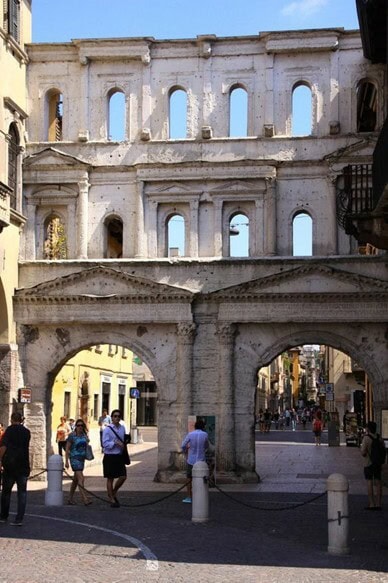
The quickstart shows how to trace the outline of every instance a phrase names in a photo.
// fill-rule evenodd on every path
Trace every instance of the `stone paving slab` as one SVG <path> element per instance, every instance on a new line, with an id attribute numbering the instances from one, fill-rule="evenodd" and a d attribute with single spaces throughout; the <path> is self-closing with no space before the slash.
<path id="1" fill-rule="evenodd" d="M 88 582 L 201 582 L 234 581 L 276 583 L 286 581 L 331 583 L 388 583 L 388 509 L 378 513 L 365 511 L 365 483 L 358 477 L 363 464 L 357 449 L 322 447 L 319 452 L 305 444 L 290 449 L 283 444 L 258 444 L 257 463 L 264 480 L 259 484 L 231 484 L 219 486 L 225 494 L 215 489 L 210 489 L 210 515 L 208 523 L 196 524 L 191 521 L 191 505 L 182 504 L 183 492 L 174 493 L 181 485 L 153 483 L 157 460 L 156 441 L 138 451 L 132 450 L 133 462 L 128 470 L 128 480 L 120 493 L 121 509 L 112 509 L 102 499 L 96 499 L 89 508 L 82 505 L 51 508 L 44 505 L 45 482 L 30 484 L 27 514 L 23 528 L 0 524 L 0 583 L 51 583 L 66 576 L 77 583 Z M 340 469 L 347 475 L 355 491 L 349 495 L 349 536 L 350 556 L 337 557 L 327 554 L 327 500 L 325 495 L 312 501 L 312 497 L 325 491 L 326 475 Z M 86 486 L 96 495 L 105 498 L 105 481 L 101 476 L 101 467 L 98 461 L 86 469 Z M 65 499 L 71 481 L 65 480 Z M 299 474 L 309 474 L 309 478 L 300 478 Z M 289 506 L 307 503 L 294 509 Z"/>

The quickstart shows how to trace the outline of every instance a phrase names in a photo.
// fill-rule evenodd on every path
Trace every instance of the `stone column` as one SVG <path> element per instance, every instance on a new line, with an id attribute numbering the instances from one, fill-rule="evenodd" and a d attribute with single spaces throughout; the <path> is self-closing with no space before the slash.
<path id="1" fill-rule="evenodd" d="M 223 239 L 223 232 L 222 209 L 223 201 L 217 198 L 214 202 L 214 257 L 222 257 Z"/>
<path id="2" fill-rule="evenodd" d="M 218 414 L 216 420 L 217 444 L 217 468 L 221 471 L 233 471 L 235 464 L 235 433 L 234 410 L 234 342 L 236 329 L 234 324 L 227 324 L 219 323 L 217 327 L 216 333 L 218 337 L 219 348 L 218 367 Z"/>
<path id="3" fill-rule="evenodd" d="M 36 259 L 36 232 L 35 228 L 36 214 L 36 204 L 31 200 L 27 197 L 27 202 L 26 213 L 27 219 L 26 223 L 24 227 L 24 239 L 25 237 L 24 254 L 23 259 L 31 261 Z M 42 249 L 43 247 L 43 241 L 44 235 L 42 229 Z"/>
<path id="4" fill-rule="evenodd" d="M 190 222 L 189 245 L 189 257 L 198 257 L 199 251 L 199 243 L 198 236 L 199 228 L 198 230 L 199 216 L 198 218 L 199 200 L 191 200 L 190 203 Z"/>
<path id="5" fill-rule="evenodd" d="M 135 251 L 135 258 L 142 258 L 147 256 L 144 246 L 145 229 L 144 220 L 144 182 L 140 180 L 136 182 L 136 221 L 130 225 L 131 232 L 129 233 L 129 237 L 134 237 L 135 239 L 134 247 Z M 134 232 L 131 231 L 134 227 Z M 132 245 L 129 246 L 133 249 Z"/>
<path id="6" fill-rule="evenodd" d="M 88 255 L 88 196 L 90 184 L 86 178 L 78 183 L 79 190 L 78 201 L 78 217 L 77 215 L 78 223 L 78 232 L 77 245 L 78 249 L 77 256 L 78 259 L 87 259 Z"/>
<path id="7" fill-rule="evenodd" d="M 164 257 L 164 253 L 165 241 L 158 241 L 157 209 L 158 205 L 157 201 L 150 201 L 147 208 L 148 214 L 147 226 L 148 240 L 148 258 Z"/>
<path id="8" fill-rule="evenodd" d="M 192 386 L 193 364 L 193 347 L 196 331 L 196 324 L 192 323 L 179 323 L 177 326 L 177 336 L 178 340 L 177 347 L 177 370 L 176 374 L 177 384 L 177 402 L 180 408 L 182 419 L 187 431 L 187 419 L 188 415 L 192 414 Z"/>
<path id="9" fill-rule="evenodd" d="M 256 256 L 261 257 L 264 255 L 265 239 L 264 209 L 264 202 L 262 197 L 255 200 L 255 226 L 256 230 L 255 237 L 255 246 L 252 252 L 252 256 Z"/>
<path id="10" fill-rule="evenodd" d="M 276 185 L 275 180 L 270 178 L 266 180 L 266 191 L 264 197 L 264 252 L 266 256 L 271 256 L 276 255 L 277 227 L 276 206 Z"/>
<path id="11" fill-rule="evenodd" d="M 338 252 L 338 226 L 336 218 L 337 216 L 337 175 L 334 173 L 330 173 L 327 177 L 327 182 L 329 193 L 326 218 L 327 217 L 328 222 L 327 224 L 329 232 L 326 239 L 331 242 L 331 247 L 327 247 L 326 249 L 317 249 L 315 252 L 314 245 L 314 238 L 313 241 L 313 254 L 320 255 L 336 255 Z M 318 240 L 322 240 L 322 236 L 318 236 Z M 314 237 L 314 231 L 313 233 L 313 239 Z"/>
<path id="12" fill-rule="evenodd" d="M 177 343 L 176 366 L 176 389 L 177 393 L 176 397 L 177 407 L 177 434 L 178 450 L 180 447 L 181 441 L 183 437 L 187 432 L 188 424 L 188 416 L 193 414 L 193 401 L 192 388 L 193 366 L 193 346 L 196 333 L 196 324 L 190 323 L 179 323 L 177 326 Z"/>

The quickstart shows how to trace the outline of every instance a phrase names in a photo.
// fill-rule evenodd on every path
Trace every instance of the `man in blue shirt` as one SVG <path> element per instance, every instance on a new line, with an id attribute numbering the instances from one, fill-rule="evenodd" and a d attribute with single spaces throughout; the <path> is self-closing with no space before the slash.
<path id="1" fill-rule="evenodd" d="M 185 503 L 192 503 L 192 469 L 194 464 L 199 461 L 206 461 L 206 451 L 209 447 L 208 434 L 204 431 L 205 425 L 203 419 L 198 419 L 195 424 L 195 430 L 187 434 L 182 443 L 182 451 L 187 455 L 187 476 L 188 480 L 187 489 L 187 497 L 182 501 Z"/>

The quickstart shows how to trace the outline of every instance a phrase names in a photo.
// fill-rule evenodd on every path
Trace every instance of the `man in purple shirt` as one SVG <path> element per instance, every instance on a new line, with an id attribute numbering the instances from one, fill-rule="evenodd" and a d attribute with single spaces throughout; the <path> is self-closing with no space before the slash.
<path id="1" fill-rule="evenodd" d="M 187 497 L 182 501 L 185 503 L 192 503 L 192 469 L 194 464 L 199 461 L 206 461 L 206 450 L 209 448 L 208 435 L 204 430 L 205 424 L 203 419 L 198 419 L 195 424 L 195 430 L 187 434 L 182 443 L 182 451 L 187 455 L 187 476 L 188 480 L 187 487 Z"/>

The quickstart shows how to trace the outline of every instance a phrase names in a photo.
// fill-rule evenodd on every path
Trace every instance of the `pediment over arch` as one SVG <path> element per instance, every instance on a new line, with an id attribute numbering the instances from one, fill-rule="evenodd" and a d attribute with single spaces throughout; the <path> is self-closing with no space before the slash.
<path id="1" fill-rule="evenodd" d="M 21 303 L 31 301 L 37 302 L 41 300 L 50 302 L 57 301 L 61 303 L 88 300 L 92 301 L 105 300 L 112 300 L 136 302 L 159 303 L 168 300 L 178 302 L 190 302 L 194 295 L 192 291 L 153 281 L 111 268 L 102 266 L 98 266 L 42 283 L 30 288 L 18 289 L 15 295 L 15 303 Z"/>
<path id="2" fill-rule="evenodd" d="M 344 299 L 352 296 L 365 299 L 374 298 L 388 294 L 388 281 L 369 277 L 326 266 L 310 265 L 302 266 L 269 276 L 256 279 L 206 294 L 207 299 L 218 301 L 232 301 L 236 302 L 272 296 L 282 296 L 290 298 L 301 296 L 310 296 L 316 299 L 320 296 L 324 297 L 329 295 L 344 296 Z"/>
<path id="3" fill-rule="evenodd" d="M 86 167 L 90 166 L 86 162 L 79 158 L 65 153 L 53 147 L 49 147 L 30 155 L 25 158 L 23 162 L 24 167 L 26 170 L 43 168 L 46 169 L 49 167 L 71 167 L 73 168 Z"/>

